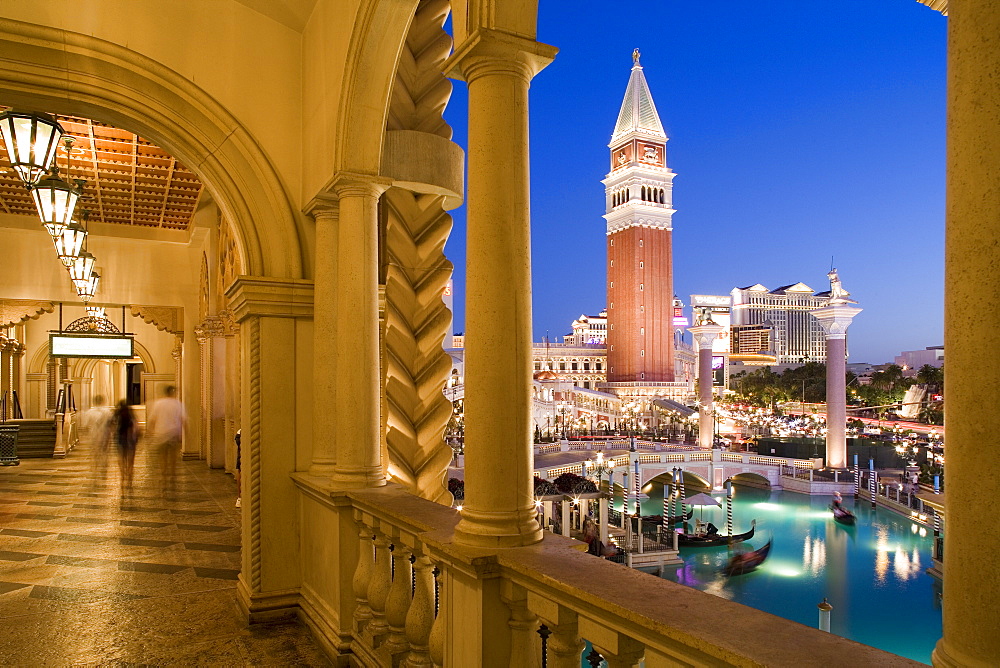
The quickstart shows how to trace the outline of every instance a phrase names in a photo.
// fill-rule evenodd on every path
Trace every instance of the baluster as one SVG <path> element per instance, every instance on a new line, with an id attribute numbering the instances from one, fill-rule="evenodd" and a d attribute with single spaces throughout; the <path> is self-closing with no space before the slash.
<path id="1" fill-rule="evenodd" d="M 550 618 L 543 618 L 543 623 L 539 633 L 543 640 L 542 663 L 543 668 L 581 668 L 581 657 L 585 643 L 578 635 L 577 614 L 569 609 L 549 601 L 543 601 L 544 610 L 537 610 L 540 616 L 557 618 L 558 624 Z M 547 630 L 549 636 L 543 635 L 542 629 Z"/>
<path id="2" fill-rule="evenodd" d="M 358 561 L 352 582 L 354 592 L 357 603 L 353 617 L 356 632 L 362 632 L 372 617 L 371 609 L 368 603 L 367 593 L 374 563 L 373 540 L 373 530 L 361 521 L 361 516 L 359 512 L 356 518 L 359 522 L 359 552 Z"/>
<path id="3" fill-rule="evenodd" d="M 411 649 L 403 665 L 407 668 L 424 668 L 433 665 L 429 645 L 429 640 L 435 619 L 435 613 L 433 565 L 427 557 L 421 554 L 415 554 L 416 558 L 412 566 L 414 574 L 414 587 L 413 596 L 405 621 L 405 633 Z"/>
<path id="4" fill-rule="evenodd" d="M 445 578 L 441 569 L 437 568 L 434 572 L 436 617 L 429 638 L 429 650 L 431 658 L 436 668 L 444 665 L 444 653 L 447 625 L 445 597 L 447 592 Z"/>
<path id="5" fill-rule="evenodd" d="M 511 632 L 510 659 L 509 665 L 527 668 L 533 668 L 541 665 L 541 649 L 539 641 L 535 634 L 538 627 L 537 617 L 529 609 L 527 605 L 527 595 L 525 589 L 515 585 L 509 581 L 505 581 L 501 586 L 502 590 L 501 599 L 511 612 L 508 622 Z"/>
<path id="6" fill-rule="evenodd" d="M 385 615 L 385 609 L 388 593 L 391 586 L 391 555 L 390 548 L 391 540 L 378 529 L 375 534 L 375 561 L 367 593 L 368 603 L 371 609 L 372 618 L 368 625 L 367 631 L 372 640 L 372 647 L 378 647 L 389 630 Z"/>
<path id="7" fill-rule="evenodd" d="M 409 647 L 405 633 L 405 627 L 408 610 L 411 604 L 412 582 L 411 553 L 398 539 L 392 554 L 393 572 L 393 578 L 386 602 L 386 618 L 389 628 L 389 634 L 386 640 L 386 648 L 389 653 L 394 654 L 406 651 Z"/>

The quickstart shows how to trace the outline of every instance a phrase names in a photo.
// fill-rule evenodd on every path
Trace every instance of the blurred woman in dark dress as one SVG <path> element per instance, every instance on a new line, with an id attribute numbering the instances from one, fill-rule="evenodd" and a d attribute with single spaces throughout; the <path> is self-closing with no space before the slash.
<path id="1" fill-rule="evenodd" d="M 136 445 L 141 434 L 133 412 L 124 400 L 118 403 L 112 418 L 113 431 L 118 450 L 121 485 L 123 492 L 131 490 Z"/>

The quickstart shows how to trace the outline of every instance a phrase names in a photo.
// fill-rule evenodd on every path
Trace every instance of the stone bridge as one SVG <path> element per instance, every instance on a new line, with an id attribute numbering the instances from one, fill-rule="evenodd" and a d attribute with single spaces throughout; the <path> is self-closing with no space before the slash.
<path id="1" fill-rule="evenodd" d="M 809 459 L 797 459 L 718 450 L 704 450 L 681 445 L 641 441 L 635 440 L 634 451 L 628 439 L 611 441 L 575 442 L 564 441 L 554 444 L 536 446 L 535 476 L 551 480 L 566 472 L 582 475 L 591 474 L 586 462 L 596 460 L 597 453 L 601 453 L 605 461 L 614 463 L 612 478 L 616 485 L 623 486 L 623 476 L 628 475 L 628 489 L 634 489 L 635 483 L 633 477 L 638 462 L 640 490 L 651 482 L 661 485 L 671 480 L 673 468 L 679 468 L 715 491 L 721 489 L 728 478 L 740 476 L 740 480 L 752 485 L 763 486 L 765 482 L 773 489 L 783 489 L 788 481 L 803 478 L 810 480 L 814 461 Z"/>

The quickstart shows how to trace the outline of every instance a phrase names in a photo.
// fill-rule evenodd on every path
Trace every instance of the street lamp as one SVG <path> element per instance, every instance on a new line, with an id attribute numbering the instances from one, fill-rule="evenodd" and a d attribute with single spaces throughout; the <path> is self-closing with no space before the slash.
<path id="1" fill-rule="evenodd" d="M 590 475 L 596 475 L 598 482 L 597 487 L 600 492 L 602 481 L 602 477 L 604 473 L 612 473 L 616 462 L 612 459 L 606 460 L 602 452 L 598 452 L 596 456 L 596 460 L 587 460 L 586 465 Z"/>

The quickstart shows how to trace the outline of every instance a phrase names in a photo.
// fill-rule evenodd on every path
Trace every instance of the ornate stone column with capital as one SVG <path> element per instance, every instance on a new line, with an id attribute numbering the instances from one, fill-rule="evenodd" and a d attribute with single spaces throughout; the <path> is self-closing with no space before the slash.
<path id="1" fill-rule="evenodd" d="M 335 462 L 320 462 L 324 467 L 333 463 L 333 481 L 339 488 L 358 488 L 385 485 L 386 476 L 381 444 L 381 373 L 379 339 L 378 226 L 378 199 L 390 184 L 388 180 L 368 175 L 339 173 L 332 187 L 339 199 L 339 221 L 337 225 L 335 282 L 332 286 L 336 301 L 334 351 L 335 356 L 333 399 L 336 435 Z M 331 277 L 321 278 L 318 272 L 322 269 L 328 275 L 333 268 L 325 261 L 317 266 L 317 283 L 329 281 Z M 319 289 L 326 294 L 329 303 L 331 285 Z M 316 432 L 314 439 L 328 438 L 329 434 Z M 326 237 L 328 246 L 333 244 L 332 238 Z"/>
<path id="2" fill-rule="evenodd" d="M 713 445 L 714 423 L 714 406 L 712 360 L 713 354 L 712 345 L 714 341 L 726 328 L 710 321 L 688 329 L 693 335 L 698 346 L 699 421 L 699 447 L 703 449 L 711 449 Z"/>
<path id="3" fill-rule="evenodd" d="M 528 133 L 528 92 L 530 80 L 555 57 L 556 49 L 530 39 L 495 30 L 478 29 L 458 49 L 445 66 L 449 75 L 467 81 L 469 100 L 466 326 L 465 411 L 466 418 L 465 465 L 466 496 L 456 536 L 464 544 L 495 547 L 521 546 L 539 541 L 542 535 L 535 517 L 532 490 L 531 370 L 532 349 Z"/>
<path id="4" fill-rule="evenodd" d="M 846 344 L 847 330 L 856 315 L 863 309 L 852 305 L 857 303 L 847 298 L 849 294 L 843 290 L 835 269 L 828 273 L 831 281 L 831 298 L 825 307 L 809 312 L 818 320 L 826 335 L 826 395 L 827 413 L 826 466 L 843 470 L 847 465 L 846 430 L 846 363 L 847 351 Z"/>

